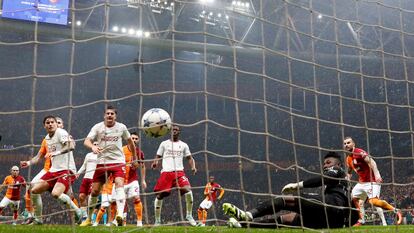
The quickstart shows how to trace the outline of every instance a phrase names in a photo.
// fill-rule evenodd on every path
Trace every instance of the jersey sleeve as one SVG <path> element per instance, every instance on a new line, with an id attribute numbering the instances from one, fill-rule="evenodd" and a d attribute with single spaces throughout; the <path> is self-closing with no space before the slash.
<path id="1" fill-rule="evenodd" d="M 87 136 L 87 138 L 92 140 L 93 142 L 97 137 L 98 127 L 98 123 L 97 125 L 94 125 L 91 129 Z"/>
<path id="2" fill-rule="evenodd" d="M 122 137 L 125 141 L 129 139 L 131 136 L 126 126 L 122 124 L 122 131 L 123 129 Z"/>
<path id="3" fill-rule="evenodd" d="M 188 144 L 185 144 L 184 151 L 183 150 L 184 157 L 192 156 L 191 155 L 191 154 Z"/>
<path id="4" fill-rule="evenodd" d="M 58 135 L 56 136 L 58 136 L 58 140 L 63 144 L 65 144 L 70 141 L 69 135 L 66 130 L 62 129 L 61 129 L 57 131 Z"/>
<path id="5" fill-rule="evenodd" d="M 48 150 L 47 144 L 45 139 L 43 139 L 41 145 L 40 149 L 39 150 L 39 154 L 42 156 L 46 155 Z"/>
<path id="6" fill-rule="evenodd" d="M 156 153 L 158 155 L 162 157 L 164 153 L 164 142 L 162 142 L 159 147 Z"/>

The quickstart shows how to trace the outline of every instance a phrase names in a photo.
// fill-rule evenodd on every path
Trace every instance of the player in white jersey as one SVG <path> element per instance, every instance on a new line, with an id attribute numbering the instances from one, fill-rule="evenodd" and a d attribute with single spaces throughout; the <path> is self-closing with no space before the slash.
<path id="1" fill-rule="evenodd" d="M 163 198 L 169 196 L 172 187 L 178 187 L 182 196 L 184 193 L 186 204 L 186 219 L 192 226 L 196 226 L 196 223 L 192 216 L 193 200 L 193 196 L 190 183 L 184 172 L 183 158 L 185 157 L 188 161 L 194 175 L 197 171 L 194 160 L 187 144 L 179 139 L 180 129 L 178 126 L 174 125 L 172 129 L 172 139 L 167 140 L 162 142 L 158 148 L 155 160 L 151 165 L 153 169 L 157 167 L 158 161 L 162 157 L 162 167 L 161 174 L 153 191 L 158 193 L 154 202 L 155 216 L 155 226 L 160 225 L 161 223 L 161 211 Z"/>
<path id="2" fill-rule="evenodd" d="M 51 158 L 51 166 L 49 171 L 44 175 L 40 179 L 31 189 L 32 194 L 40 194 L 51 189 L 51 195 L 62 203 L 74 209 L 78 218 L 81 218 L 81 210 L 77 207 L 66 193 L 75 179 L 76 168 L 72 152 L 74 149 L 74 142 L 70 137 L 66 130 L 57 127 L 57 122 L 55 116 L 46 116 L 43 121 L 44 127 L 47 132 L 45 139 L 48 147 L 48 151 L 45 157 L 47 158 Z M 27 167 L 38 162 L 40 157 L 35 157 L 28 161 L 21 161 L 21 167 Z M 41 217 L 35 210 L 35 217 L 30 219 L 33 222 L 38 223 L 42 223 Z M 35 199 L 40 195 L 32 195 L 34 209 L 38 210 L 37 203 L 40 203 Z"/>
<path id="3" fill-rule="evenodd" d="M 92 185 L 94 172 L 95 172 L 97 160 L 97 154 L 91 152 L 86 155 L 83 163 L 81 167 L 78 171 L 77 177 L 78 177 L 82 174 L 85 173 L 81 184 L 79 194 L 79 198 L 81 209 L 85 212 L 87 212 L 88 200 L 89 199 L 87 199 L 91 192 Z M 99 144 L 96 142 L 94 142 L 94 145 L 96 146 Z"/>
<path id="4" fill-rule="evenodd" d="M 117 214 L 116 219 L 118 226 L 122 226 L 123 220 L 122 215 L 125 204 L 124 179 L 125 175 L 125 157 L 122 150 L 122 140 L 126 140 L 133 153 L 134 160 L 137 161 L 136 156 L 135 145 L 126 126 L 122 123 L 116 122 L 117 115 L 117 111 L 113 106 L 108 106 L 105 111 L 104 116 L 104 121 L 94 125 L 84 141 L 84 145 L 97 155 L 97 166 L 93 178 L 92 189 L 90 197 L 90 206 L 92 207 L 96 206 L 98 194 L 99 195 L 103 185 L 111 174 L 114 178 L 115 184 L 115 196 L 117 207 Z M 89 217 L 79 226 L 88 226 L 92 225 L 91 220 L 91 215 L 92 211 L 89 211 Z M 134 161 L 133 165 L 135 168 L 138 167 L 138 163 Z M 98 142 L 98 146 L 93 145 L 94 141 Z"/>

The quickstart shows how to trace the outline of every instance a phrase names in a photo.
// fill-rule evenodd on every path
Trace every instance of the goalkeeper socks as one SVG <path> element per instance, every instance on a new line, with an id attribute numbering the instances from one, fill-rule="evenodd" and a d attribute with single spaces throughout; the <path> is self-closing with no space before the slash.
<path id="1" fill-rule="evenodd" d="M 124 212 L 125 202 L 125 192 L 123 187 L 119 187 L 115 189 L 115 193 L 116 197 L 115 196 L 117 208 L 117 215 L 122 216 L 123 210 Z"/>
<path id="2" fill-rule="evenodd" d="M 259 204 L 256 208 L 251 210 L 248 212 L 246 212 L 247 218 L 250 218 L 250 220 L 257 217 L 261 217 L 267 215 L 272 215 L 282 209 L 286 206 L 284 199 L 281 197 L 277 197 L 272 200 L 266 201 Z"/>
<path id="3" fill-rule="evenodd" d="M 193 199 L 193 196 L 192 191 L 190 191 L 184 194 L 186 203 L 186 215 L 188 216 L 192 216 Z"/>
<path id="4" fill-rule="evenodd" d="M 137 221 L 142 221 L 142 202 L 139 200 L 135 200 L 134 203 L 134 208 L 136 213 L 137 219 Z"/>
<path id="5" fill-rule="evenodd" d="M 161 222 L 161 212 L 163 200 L 161 199 L 155 198 L 154 203 L 155 220 L 157 222 Z"/>

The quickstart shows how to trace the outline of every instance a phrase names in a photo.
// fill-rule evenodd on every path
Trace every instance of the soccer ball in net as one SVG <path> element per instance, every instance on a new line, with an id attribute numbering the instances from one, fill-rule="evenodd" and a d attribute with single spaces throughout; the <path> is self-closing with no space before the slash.
<path id="1" fill-rule="evenodd" d="M 144 131 L 147 136 L 156 138 L 159 137 L 163 136 L 170 132 L 171 126 L 171 120 L 170 116 L 167 111 L 164 110 L 160 108 L 153 108 L 144 113 L 141 120 L 141 125 Z"/>

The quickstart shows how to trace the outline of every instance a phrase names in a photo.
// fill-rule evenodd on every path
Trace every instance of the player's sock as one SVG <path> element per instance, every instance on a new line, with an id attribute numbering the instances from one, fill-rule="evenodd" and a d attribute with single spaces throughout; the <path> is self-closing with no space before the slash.
<path id="1" fill-rule="evenodd" d="M 137 219 L 137 221 L 142 221 L 142 202 L 139 200 L 135 200 L 134 203 L 134 208 L 136 213 Z"/>
<path id="2" fill-rule="evenodd" d="M 58 199 L 59 201 L 64 204 L 68 206 L 72 209 L 76 209 L 74 210 L 78 211 L 80 210 L 78 206 L 71 200 L 69 196 L 63 193 L 58 197 Z"/>
<path id="3" fill-rule="evenodd" d="M 203 209 L 202 208 L 198 208 L 197 211 L 198 218 L 199 222 L 202 222 L 203 220 Z"/>
<path id="4" fill-rule="evenodd" d="M 71 201 L 78 207 L 79 207 L 79 203 L 75 197 L 71 197 Z"/>
<path id="5" fill-rule="evenodd" d="M 190 191 L 184 194 L 186 203 L 186 215 L 188 216 L 192 216 L 193 200 L 193 196 L 192 191 Z"/>
<path id="6" fill-rule="evenodd" d="M 123 187 L 119 187 L 115 189 L 115 197 L 117 208 L 117 215 L 118 215 L 122 216 L 123 210 L 124 212 L 125 202 L 125 192 Z"/>
<path id="7" fill-rule="evenodd" d="M 31 196 L 32 202 L 33 200 L 34 216 L 37 218 L 41 217 L 42 213 L 43 206 L 42 203 L 41 195 L 39 194 L 32 194 Z"/>
<path id="8" fill-rule="evenodd" d="M 106 214 L 106 209 L 105 207 L 101 207 L 96 216 L 95 222 L 99 224 L 99 223 L 101 220 L 104 214 L 105 212 Z"/>
<path id="9" fill-rule="evenodd" d="M 109 223 L 113 221 L 117 212 L 117 206 L 115 202 L 112 202 L 110 205 L 110 215 L 108 221 Z"/>
<path id="10" fill-rule="evenodd" d="M 245 213 L 250 213 L 246 216 L 250 222 L 253 218 L 260 217 L 267 215 L 271 215 L 276 214 L 273 212 L 277 212 L 280 210 L 284 209 L 286 205 L 285 200 L 281 197 L 277 197 L 279 198 L 275 198 L 272 200 L 266 201 L 261 203 L 255 208 Z"/>
<path id="11" fill-rule="evenodd" d="M 358 210 L 359 218 L 358 222 L 360 223 L 362 220 L 363 218 L 364 220 L 364 215 L 363 217 L 360 209 L 359 200 L 360 199 L 354 198 L 353 197 L 352 201 L 356 209 Z"/>
<path id="12" fill-rule="evenodd" d="M 384 214 L 383 209 L 379 207 L 375 207 L 378 214 L 380 218 L 381 219 L 382 225 L 386 226 L 387 225 Z"/>
<path id="13" fill-rule="evenodd" d="M 207 211 L 208 210 L 204 209 L 202 211 L 202 223 L 205 224 L 207 219 Z"/>
<path id="14" fill-rule="evenodd" d="M 25 207 L 27 211 L 28 212 L 32 214 L 33 214 L 33 209 L 31 197 L 31 193 L 28 189 L 28 191 L 26 191 L 25 198 Z"/>
<path id="15" fill-rule="evenodd" d="M 97 203 L 98 199 L 98 197 L 96 196 L 89 195 L 88 201 L 89 213 L 88 218 L 91 219 L 92 219 L 92 214 L 95 207 Z"/>
<path id="16" fill-rule="evenodd" d="M 18 216 L 18 210 L 13 210 L 13 218 L 14 222 L 17 220 Z"/>
<path id="17" fill-rule="evenodd" d="M 365 224 L 365 210 L 364 203 L 363 201 L 359 201 L 358 204 L 359 204 L 360 218 L 360 222 L 361 224 Z"/>
<path id="18" fill-rule="evenodd" d="M 108 221 L 108 215 L 106 211 L 103 215 L 103 224 L 106 225 Z"/>
<path id="19" fill-rule="evenodd" d="M 155 222 L 156 222 L 160 223 L 161 221 L 161 212 L 163 200 L 162 199 L 160 200 L 156 198 L 155 197 L 154 206 L 155 218 Z"/>
<path id="20" fill-rule="evenodd" d="M 387 210 L 392 210 L 392 212 L 395 208 L 387 202 L 383 200 L 381 200 L 377 198 L 371 198 L 370 200 L 369 198 L 369 203 L 370 203 L 375 206 L 380 207 Z"/>

